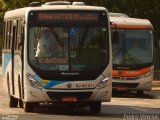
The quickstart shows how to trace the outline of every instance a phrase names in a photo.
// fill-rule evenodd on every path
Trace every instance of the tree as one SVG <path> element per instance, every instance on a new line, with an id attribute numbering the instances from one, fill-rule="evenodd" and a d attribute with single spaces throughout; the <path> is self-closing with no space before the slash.
<path id="1" fill-rule="evenodd" d="M 153 25 L 157 33 L 157 38 L 160 39 L 160 0 L 67 0 L 71 2 L 76 1 L 80 1 L 85 2 L 85 4 L 89 5 L 102 6 L 107 8 L 109 12 L 117 12 L 124 13 L 130 16 L 131 17 L 141 18 L 145 19 L 149 19 Z M 33 0 L 0 0 L 0 23 L 2 23 L 2 19 L 5 12 L 9 10 L 18 8 L 28 6 L 28 4 L 34 1 L 36 0 Z M 54 0 L 37 0 L 38 1 L 42 3 L 48 2 Z"/>
<path id="2" fill-rule="evenodd" d="M 130 16 L 131 17 L 146 19 L 150 20 L 157 34 L 156 35 L 156 39 L 160 39 L 160 1 L 158 0 L 108 0 L 106 5 L 105 7 L 111 12 L 117 12 L 124 13 Z"/>

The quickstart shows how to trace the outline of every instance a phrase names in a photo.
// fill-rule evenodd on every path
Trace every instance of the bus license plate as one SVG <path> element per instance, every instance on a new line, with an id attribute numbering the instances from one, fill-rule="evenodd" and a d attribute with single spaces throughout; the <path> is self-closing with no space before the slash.
<path id="1" fill-rule="evenodd" d="M 64 102 L 77 102 L 77 98 L 75 97 L 63 97 L 62 100 Z"/>

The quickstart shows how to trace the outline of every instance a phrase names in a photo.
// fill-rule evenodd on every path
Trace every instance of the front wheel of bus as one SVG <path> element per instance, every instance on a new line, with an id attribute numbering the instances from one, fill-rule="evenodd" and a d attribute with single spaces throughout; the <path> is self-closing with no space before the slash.
<path id="1" fill-rule="evenodd" d="M 90 105 L 90 112 L 93 113 L 98 113 L 96 114 L 100 113 L 101 109 L 101 102 L 92 102 Z"/>
<path id="2" fill-rule="evenodd" d="M 35 106 L 34 103 L 29 102 L 25 102 L 24 101 L 23 106 L 25 112 L 33 112 Z"/>
<path id="3" fill-rule="evenodd" d="M 19 100 L 19 107 L 22 108 L 23 108 L 23 102 L 20 98 Z"/>
<path id="4" fill-rule="evenodd" d="M 13 96 L 10 95 L 9 106 L 9 107 L 14 108 L 12 107 L 17 107 L 18 105 L 18 99 L 13 97 Z"/>
<path id="5" fill-rule="evenodd" d="M 143 97 L 144 93 L 144 91 L 142 90 L 138 90 L 137 93 L 137 97 Z"/>

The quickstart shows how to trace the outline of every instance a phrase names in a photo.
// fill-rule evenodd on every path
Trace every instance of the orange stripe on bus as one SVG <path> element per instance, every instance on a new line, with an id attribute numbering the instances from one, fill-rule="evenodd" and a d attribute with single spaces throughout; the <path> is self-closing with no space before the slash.
<path id="1" fill-rule="evenodd" d="M 117 76 L 130 77 L 134 77 L 139 76 L 146 73 L 151 72 L 151 67 L 146 67 L 148 68 L 144 68 L 139 70 L 113 70 L 112 73 L 113 76 Z"/>
<path id="2" fill-rule="evenodd" d="M 117 28 L 133 28 L 146 29 L 153 29 L 153 26 L 145 25 L 118 25 L 117 23 L 116 27 L 117 25 Z M 112 29 L 113 27 L 114 29 L 115 25 L 111 25 Z"/>

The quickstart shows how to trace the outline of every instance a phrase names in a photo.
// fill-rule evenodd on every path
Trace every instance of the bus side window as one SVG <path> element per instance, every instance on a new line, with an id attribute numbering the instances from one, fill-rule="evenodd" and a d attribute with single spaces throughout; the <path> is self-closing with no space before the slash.
<path id="1" fill-rule="evenodd" d="M 13 48 L 17 51 L 18 38 L 18 32 L 19 20 L 17 18 L 16 22 L 15 35 L 15 48 Z"/>
<path id="2" fill-rule="evenodd" d="M 23 44 L 24 38 L 24 28 L 23 24 L 24 26 L 24 21 L 22 19 L 19 24 L 18 30 L 19 29 L 18 35 L 19 33 L 18 37 L 19 35 L 17 43 L 18 45 L 17 44 L 18 49 L 17 47 L 18 51 L 21 49 L 21 48 Z"/>
<path id="3" fill-rule="evenodd" d="M 5 49 L 5 45 L 6 37 L 6 24 L 7 26 L 6 21 L 4 21 L 3 28 L 3 49 Z"/>
<path id="4" fill-rule="evenodd" d="M 7 22 L 6 27 L 6 38 L 4 46 L 5 49 L 7 49 L 7 46 L 9 38 L 9 33 L 10 35 L 9 30 L 9 21 L 5 21 Z"/>
<path id="5" fill-rule="evenodd" d="M 2 25 L 3 29 L 3 42 L 4 40 L 5 35 L 4 37 L 5 29 L 5 22 L 3 22 L 3 27 Z M 1 47 L 4 48 L 3 46 Z M 1 44 L 3 45 L 5 44 Z"/>
<path id="6" fill-rule="evenodd" d="M 8 50 L 11 50 L 12 44 L 12 40 L 13 34 L 12 30 L 13 32 L 12 27 L 12 21 L 10 21 L 9 28 L 9 34 L 10 32 L 8 42 L 7 46 Z"/>

